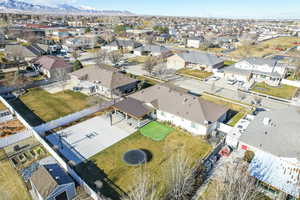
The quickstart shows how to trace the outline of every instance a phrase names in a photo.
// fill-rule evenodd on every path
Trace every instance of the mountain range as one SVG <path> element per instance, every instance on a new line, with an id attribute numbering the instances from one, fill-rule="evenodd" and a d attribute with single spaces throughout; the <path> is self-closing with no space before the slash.
<path id="1" fill-rule="evenodd" d="M 0 12 L 5 13 L 30 13 L 57 14 L 64 14 L 85 15 L 119 15 L 121 16 L 136 15 L 128 11 L 108 10 L 99 10 L 85 6 L 77 7 L 67 4 L 62 4 L 50 6 L 49 5 L 35 4 L 17 0 L 0 0 Z"/>

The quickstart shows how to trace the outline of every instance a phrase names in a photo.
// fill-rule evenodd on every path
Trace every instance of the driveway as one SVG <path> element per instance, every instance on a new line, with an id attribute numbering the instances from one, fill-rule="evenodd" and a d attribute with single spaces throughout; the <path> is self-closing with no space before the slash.
<path id="1" fill-rule="evenodd" d="M 240 95 L 237 91 L 236 87 L 232 87 L 232 89 L 228 89 L 230 88 L 227 84 L 223 83 L 217 84 L 213 87 L 212 82 L 208 82 L 200 81 L 195 79 L 184 77 L 181 78 L 171 82 L 179 87 L 181 87 L 188 90 L 193 93 L 201 95 L 204 92 L 212 93 L 216 95 L 242 102 L 247 104 L 251 104 L 254 100 L 254 96 L 249 94 L 245 94 L 245 98 L 241 100 Z M 268 109 L 280 109 L 292 106 L 285 103 L 277 102 L 279 101 L 263 98 L 262 97 L 261 106 Z"/>

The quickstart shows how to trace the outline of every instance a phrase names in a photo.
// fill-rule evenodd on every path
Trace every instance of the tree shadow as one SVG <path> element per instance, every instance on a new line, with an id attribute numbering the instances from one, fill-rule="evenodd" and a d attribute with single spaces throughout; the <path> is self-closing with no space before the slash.
<path id="1" fill-rule="evenodd" d="M 74 169 L 80 176 L 95 192 L 109 198 L 116 200 L 120 200 L 122 196 L 123 197 L 128 195 L 121 189 L 121 188 L 116 185 L 108 178 L 107 174 L 94 163 L 91 161 L 86 161 L 88 162 L 83 162 L 75 166 Z"/>
<path id="2" fill-rule="evenodd" d="M 17 98 L 13 100 L 9 100 L 8 102 L 15 110 L 16 111 L 32 126 L 34 127 L 42 124 L 46 122 L 44 121 L 38 116 L 25 104 L 18 98 Z"/>

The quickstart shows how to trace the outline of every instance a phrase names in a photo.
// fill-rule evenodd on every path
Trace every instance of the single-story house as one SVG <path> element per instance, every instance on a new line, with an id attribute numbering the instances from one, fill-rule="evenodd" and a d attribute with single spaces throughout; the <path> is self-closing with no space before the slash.
<path id="1" fill-rule="evenodd" d="M 254 58 L 248 58 L 243 60 L 228 67 L 224 68 L 224 75 L 226 79 L 229 79 L 242 81 L 246 82 L 252 80 L 258 82 L 265 82 L 270 85 L 273 86 L 278 86 L 281 82 L 285 75 L 287 70 L 287 66 L 284 64 L 278 62 L 278 61 L 274 59 L 270 59 L 258 58 L 252 57 Z"/>
<path id="2" fill-rule="evenodd" d="M 142 44 L 139 43 L 135 41 L 131 40 L 120 40 L 118 39 L 106 45 L 101 47 L 103 49 L 108 51 L 125 50 L 132 52 L 133 52 L 134 49 L 142 45 Z"/>
<path id="3" fill-rule="evenodd" d="M 32 175 L 30 179 L 30 183 L 32 187 L 32 190 L 36 199 L 41 200 L 72 200 L 76 195 L 75 183 L 71 177 L 57 164 L 47 164 L 45 165 L 41 165 Z"/>
<path id="4" fill-rule="evenodd" d="M 95 93 L 111 98 L 117 95 L 117 96 L 129 93 L 135 90 L 139 82 L 138 80 L 129 77 L 125 75 L 110 67 L 102 66 L 98 66 L 94 66 L 88 67 L 70 73 L 72 85 L 80 90 L 85 93 L 90 94 L 95 94 Z M 118 94 L 115 93 L 122 93 Z"/>
<path id="5" fill-rule="evenodd" d="M 177 87 L 165 84 L 159 84 L 154 86 L 150 87 L 130 95 L 130 97 L 138 100 L 145 103 L 149 107 L 155 108 L 155 112 L 151 114 L 151 117 L 158 120 L 163 121 L 169 122 L 190 132 L 196 135 L 205 135 L 210 133 L 214 130 L 218 128 L 219 124 L 226 120 L 228 108 L 216 104 L 199 98 L 190 94 L 185 90 Z"/>
<path id="6" fill-rule="evenodd" d="M 155 56 L 170 55 L 173 53 L 169 49 L 163 46 L 157 45 L 150 45 L 146 44 L 146 45 L 141 46 L 135 49 L 134 50 L 134 54 L 138 56 Z"/>
<path id="7" fill-rule="evenodd" d="M 42 56 L 33 61 L 33 64 L 44 74 L 49 78 L 63 78 L 58 75 L 60 71 L 64 73 L 60 73 L 63 75 L 72 71 L 72 65 L 68 63 L 62 58 L 54 56 L 50 56 L 44 55 L 46 56 Z"/>
<path id="8" fill-rule="evenodd" d="M 48 45 L 38 44 L 34 44 L 27 46 L 25 46 L 17 44 L 18 45 L 6 45 L 5 50 L 6 55 L 8 59 L 12 60 L 15 58 L 13 57 L 18 57 L 20 59 L 24 59 L 24 61 L 29 61 L 37 57 L 47 54 L 48 50 Z"/>
<path id="9" fill-rule="evenodd" d="M 300 122 L 300 114 L 299 109 L 292 107 L 288 108 L 261 112 L 254 118 L 246 129 L 241 135 L 239 139 L 238 146 L 239 149 L 253 151 L 255 155 L 250 165 L 249 170 L 252 176 L 267 184 L 296 198 L 299 198 L 300 194 L 300 150 L 299 146 L 300 142 L 299 132 Z"/>
<path id="10" fill-rule="evenodd" d="M 192 37 L 187 39 L 187 44 L 185 45 L 189 48 L 200 48 L 204 41 L 205 40 L 204 37 Z"/>
<path id="11" fill-rule="evenodd" d="M 187 52 L 179 53 L 172 56 L 167 59 L 167 68 L 177 70 L 184 68 L 198 69 L 202 70 L 211 71 L 214 69 L 218 69 L 224 66 L 224 60 L 223 60 L 216 56 L 212 54 L 205 53 L 201 52 L 189 51 Z"/>

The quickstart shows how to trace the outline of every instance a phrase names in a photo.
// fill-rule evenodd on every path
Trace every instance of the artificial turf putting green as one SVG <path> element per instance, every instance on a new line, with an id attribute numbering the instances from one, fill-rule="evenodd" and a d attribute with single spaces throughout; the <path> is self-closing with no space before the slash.
<path id="1" fill-rule="evenodd" d="M 164 139 L 167 135 L 173 131 L 173 128 L 166 126 L 158 122 L 154 121 L 152 122 L 151 122 L 140 129 L 140 133 L 145 136 L 150 138 L 155 141 L 160 141 Z"/>

